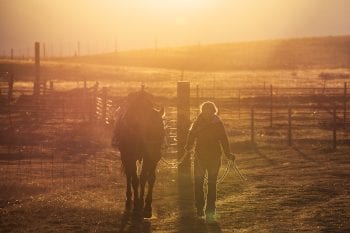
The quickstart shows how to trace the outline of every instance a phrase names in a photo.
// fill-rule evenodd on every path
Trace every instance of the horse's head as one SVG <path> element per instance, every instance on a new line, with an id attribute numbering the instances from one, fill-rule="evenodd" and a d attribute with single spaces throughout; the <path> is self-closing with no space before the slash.
<path id="1" fill-rule="evenodd" d="M 127 101 L 130 108 L 141 110 L 141 111 L 153 108 L 153 95 L 143 90 L 139 91 L 130 93 L 129 94 L 127 97 Z"/>

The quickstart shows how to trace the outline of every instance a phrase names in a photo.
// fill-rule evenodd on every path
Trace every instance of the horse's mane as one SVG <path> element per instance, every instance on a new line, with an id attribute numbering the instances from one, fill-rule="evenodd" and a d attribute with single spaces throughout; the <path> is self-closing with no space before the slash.
<path id="1" fill-rule="evenodd" d="M 143 140 L 143 142 L 149 141 L 160 142 L 160 144 L 163 140 L 164 134 L 164 126 L 162 117 L 163 117 L 164 110 L 157 111 L 154 107 L 152 101 L 150 98 L 151 95 L 144 91 L 140 91 L 138 92 L 129 94 L 124 104 L 116 110 L 115 117 L 115 125 L 114 136 L 119 137 L 119 141 L 125 141 L 121 139 L 123 138 L 130 143 L 133 141 Z"/>

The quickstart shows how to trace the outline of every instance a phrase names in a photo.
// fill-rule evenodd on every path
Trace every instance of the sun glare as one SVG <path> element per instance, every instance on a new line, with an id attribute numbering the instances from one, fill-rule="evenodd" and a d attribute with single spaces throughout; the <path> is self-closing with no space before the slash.
<path id="1" fill-rule="evenodd" d="M 174 11 L 180 10 L 199 9 L 200 9 L 208 5 L 210 1 L 208 0 L 144 0 L 146 4 L 153 8 L 153 9 L 164 10 L 176 10 Z"/>

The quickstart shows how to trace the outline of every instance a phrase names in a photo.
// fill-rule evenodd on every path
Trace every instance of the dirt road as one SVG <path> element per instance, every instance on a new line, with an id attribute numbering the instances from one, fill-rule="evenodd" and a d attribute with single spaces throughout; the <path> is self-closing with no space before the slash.
<path id="1" fill-rule="evenodd" d="M 106 144 L 101 144 L 98 150 L 84 150 L 86 166 L 76 167 L 74 173 L 69 173 L 67 164 L 63 178 L 43 181 L 21 180 L 21 182 L 10 182 L 2 179 L 0 185 L 0 232 L 131 232 L 135 233 L 150 232 L 154 233 L 163 232 L 195 233 L 222 232 L 350 232 L 350 157 L 346 147 L 341 147 L 335 152 L 325 149 L 318 149 L 301 145 L 290 148 L 285 146 L 261 145 L 256 149 L 236 150 L 238 167 L 248 180 L 243 183 L 232 169 L 223 182 L 218 185 L 217 220 L 216 224 L 209 224 L 195 219 L 191 184 L 178 183 L 177 169 L 162 162 L 159 163 L 153 203 L 154 215 L 151 219 L 145 220 L 135 213 L 124 213 L 124 196 L 125 182 L 120 170 L 120 161 L 117 153 Z M 69 174 L 85 174 L 76 179 Z M 71 153 L 72 157 L 82 156 Z M 70 151 L 79 153 L 78 149 Z M 7 170 L 1 169 L 2 174 Z"/>

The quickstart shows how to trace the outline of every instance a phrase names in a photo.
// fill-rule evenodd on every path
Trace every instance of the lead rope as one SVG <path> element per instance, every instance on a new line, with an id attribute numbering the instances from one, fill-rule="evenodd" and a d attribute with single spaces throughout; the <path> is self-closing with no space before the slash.
<path id="1" fill-rule="evenodd" d="M 223 175 L 218 178 L 216 183 L 219 184 L 224 181 L 231 169 L 232 166 L 233 168 L 233 169 L 240 179 L 241 181 L 246 182 L 247 180 L 247 178 L 241 173 L 236 164 L 236 162 L 231 162 L 233 161 L 229 160 L 226 166 L 226 168 L 223 174 Z M 162 162 L 173 167 L 178 167 L 184 160 L 187 156 L 188 155 L 190 156 L 191 160 L 191 164 L 194 164 L 194 154 L 193 150 L 189 151 L 186 151 L 184 154 L 178 161 L 174 162 L 168 162 L 163 156 L 161 159 Z M 207 172 L 204 177 L 205 184 L 206 183 L 208 183 L 208 179 Z"/>
<path id="2" fill-rule="evenodd" d="M 221 176 L 217 179 L 216 183 L 219 184 L 224 181 L 224 180 L 228 174 L 230 170 L 232 163 L 231 159 L 227 164 L 226 167 L 226 168 L 222 176 Z M 204 181 L 206 185 L 208 182 L 208 176 L 207 171 L 204 177 Z M 201 166 L 200 163 L 199 164 L 198 162 L 199 166 Z"/>
<path id="3" fill-rule="evenodd" d="M 185 152 L 183 156 L 178 160 L 175 162 L 171 162 L 167 161 L 162 155 L 161 160 L 162 162 L 173 167 L 178 167 L 184 160 L 189 152 Z"/>
<path id="4" fill-rule="evenodd" d="M 240 171 L 237 166 L 235 160 L 233 163 L 233 167 L 235 171 L 242 181 L 245 182 L 247 181 L 247 179 Z"/>

